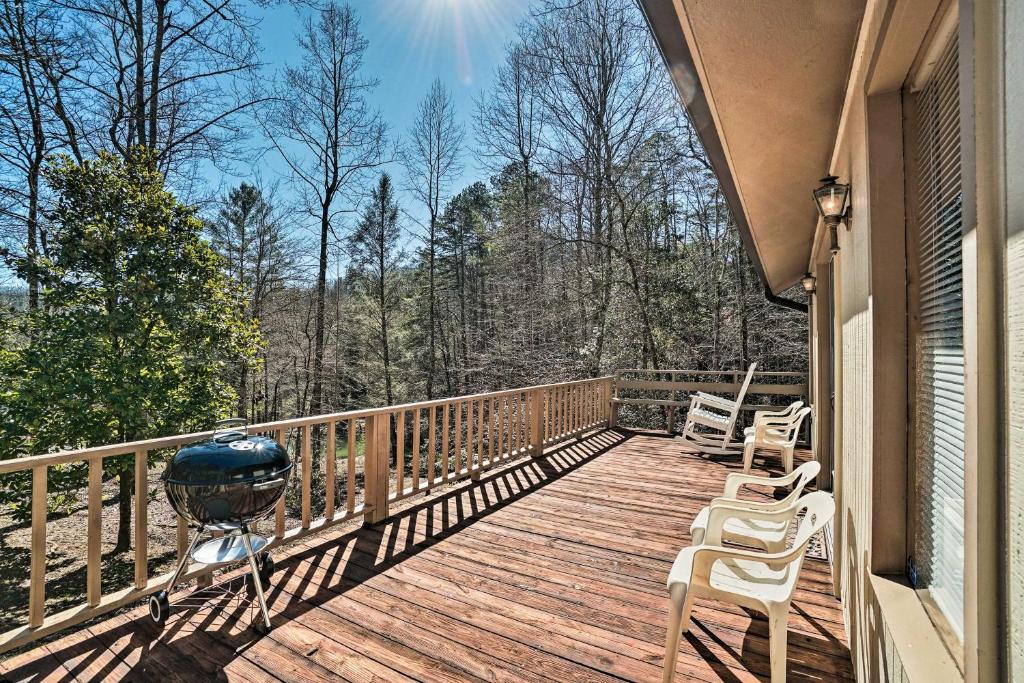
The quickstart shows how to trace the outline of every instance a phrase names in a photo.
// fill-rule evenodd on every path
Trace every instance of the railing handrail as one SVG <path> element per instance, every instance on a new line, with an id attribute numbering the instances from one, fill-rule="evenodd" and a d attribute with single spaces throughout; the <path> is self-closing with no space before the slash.
<path id="1" fill-rule="evenodd" d="M 611 426 L 617 426 L 619 405 L 644 405 L 665 408 L 667 429 L 672 434 L 674 430 L 676 411 L 690 405 L 690 396 L 678 397 L 680 393 L 705 391 L 711 393 L 738 393 L 743 386 L 742 377 L 746 370 L 720 370 L 621 368 L 614 371 Z M 805 372 L 782 371 L 755 371 L 747 393 L 751 395 L 799 397 L 806 397 L 808 389 L 808 376 Z M 663 394 L 668 393 L 669 398 L 642 398 L 633 393 L 624 397 L 621 392 L 652 392 Z M 744 403 L 739 410 L 749 412 L 773 407 L 755 403 Z M 697 376 L 703 379 L 683 379 L 678 376 Z M 629 378 L 630 375 L 641 375 L 637 378 Z M 783 380 L 799 380 L 789 382 Z"/>
<path id="2" fill-rule="evenodd" d="M 0 460 L 0 475 L 27 470 L 43 465 L 50 466 L 75 462 L 83 462 L 121 455 L 128 455 L 143 449 L 149 451 L 173 447 L 210 437 L 215 433 L 214 429 L 121 443 L 66 450 L 50 453 Z M 427 409 L 457 402 L 500 398 L 514 394 L 613 379 L 611 375 L 599 377 L 466 395 L 396 405 L 337 412 L 248 425 L 249 432 L 264 432 L 318 425 L 330 421 L 358 419 L 405 410 Z"/>
<path id="3" fill-rule="evenodd" d="M 733 376 L 739 374 L 743 374 L 745 370 L 706 370 L 684 369 L 662 369 L 640 368 L 626 368 L 624 369 L 617 369 L 614 374 L 617 378 L 620 374 L 631 373 L 666 374 L 672 373 L 677 374 L 704 375 L 728 375 Z M 790 371 L 755 371 L 753 376 L 793 377 L 795 378 L 806 377 L 807 373 Z"/>

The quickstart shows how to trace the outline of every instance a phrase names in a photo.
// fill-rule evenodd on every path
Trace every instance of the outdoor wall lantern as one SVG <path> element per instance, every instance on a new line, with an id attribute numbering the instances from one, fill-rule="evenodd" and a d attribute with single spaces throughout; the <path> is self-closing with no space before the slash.
<path id="1" fill-rule="evenodd" d="M 816 278 L 812 274 L 808 272 L 801 280 L 801 284 L 803 288 L 807 294 L 811 294 L 815 293 L 816 289 Z"/>
<path id="2" fill-rule="evenodd" d="M 832 175 L 828 175 L 821 179 L 822 185 L 812 193 L 819 212 L 830 231 L 830 250 L 832 254 L 838 253 L 839 249 L 837 227 L 839 223 L 845 223 L 848 227 L 851 214 L 851 208 L 849 204 L 850 185 L 836 183 L 837 177 Z"/>

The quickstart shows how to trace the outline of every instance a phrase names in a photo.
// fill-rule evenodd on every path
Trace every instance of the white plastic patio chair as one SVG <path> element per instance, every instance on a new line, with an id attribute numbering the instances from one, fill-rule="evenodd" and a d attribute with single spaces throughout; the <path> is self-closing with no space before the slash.
<path id="1" fill-rule="evenodd" d="M 771 683 L 783 683 L 786 678 L 787 619 L 791 600 L 809 541 L 834 515 L 835 503 L 827 492 L 814 492 L 803 497 L 792 509 L 793 518 L 804 510 L 792 546 L 781 552 L 773 553 L 720 547 L 721 527 L 709 526 L 704 544 L 689 547 L 680 551 L 670 571 L 667 583 L 670 595 L 670 610 L 663 678 L 663 683 L 672 683 L 674 676 L 681 633 L 688 630 L 694 598 L 716 599 L 761 612 L 769 617 Z M 771 514 L 744 510 L 736 513 L 754 517 Z"/>
<path id="2" fill-rule="evenodd" d="M 755 412 L 752 425 L 744 429 L 744 435 L 754 434 L 757 423 L 767 419 L 782 418 L 790 416 L 803 406 L 803 401 L 796 401 L 783 409 L 770 411 L 768 410 L 761 410 Z"/>
<path id="3" fill-rule="evenodd" d="M 802 422 L 811 411 L 810 407 L 803 407 L 787 417 L 766 417 L 755 423 L 753 433 L 746 434 L 744 439 L 743 456 L 743 464 L 744 472 L 749 472 L 751 467 L 755 450 L 760 449 L 778 451 L 782 459 L 785 472 L 790 473 L 793 469 L 794 450 Z"/>
<path id="4" fill-rule="evenodd" d="M 768 512 L 780 512 L 787 511 L 796 504 L 805 487 L 814 480 L 820 470 L 820 464 L 814 460 L 803 464 L 788 475 L 776 478 L 734 473 L 727 477 L 723 496 L 712 500 L 711 504 L 701 509 L 691 524 L 690 531 L 692 544 L 697 545 L 704 541 L 708 524 L 718 524 L 717 520 L 711 520 L 712 515 L 724 517 L 725 521 L 721 523 L 721 541 L 777 552 L 784 549 L 791 520 L 790 514 L 782 514 L 775 520 L 760 519 L 754 520 L 732 513 L 744 509 Z M 756 501 L 737 498 L 741 487 L 748 484 L 765 486 L 773 488 L 793 487 L 789 494 L 780 500 Z"/>
<path id="5" fill-rule="evenodd" d="M 681 439 L 701 452 L 721 455 L 738 454 L 741 450 L 733 442 L 736 421 L 755 370 L 756 362 L 749 366 L 745 379 L 734 401 L 702 392 L 692 395 Z"/>

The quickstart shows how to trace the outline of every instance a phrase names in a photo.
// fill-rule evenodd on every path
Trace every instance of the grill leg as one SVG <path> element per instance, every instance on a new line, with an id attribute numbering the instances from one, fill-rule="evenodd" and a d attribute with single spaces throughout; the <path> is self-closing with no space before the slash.
<path id="1" fill-rule="evenodd" d="M 255 554 L 253 550 L 248 529 L 243 529 L 242 537 L 245 547 L 251 569 L 251 575 L 267 630 L 272 628 L 261 579 L 259 573 L 259 569 Z"/>
<path id="2" fill-rule="evenodd" d="M 186 552 L 182 557 L 176 569 L 164 591 L 169 595 L 184 569 L 187 565 L 193 551 L 197 545 L 204 531 L 204 527 L 200 526 Z"/>

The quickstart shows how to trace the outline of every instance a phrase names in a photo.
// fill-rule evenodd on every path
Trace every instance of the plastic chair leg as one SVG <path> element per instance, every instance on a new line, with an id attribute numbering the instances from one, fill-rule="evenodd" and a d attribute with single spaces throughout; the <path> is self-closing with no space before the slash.
<path id="1" fill-rule="evenodd" d="M 743 457 L 743 472 L 748 474 L 751 468 L 755 449 L 753 442 L 744 444 Z"/>
<path id="2" fill-rule="evenodd" d="M 787 639 L 788 604 L 783 605 L 774 605 L 769 614 L 770 652 L 771 683 L 785 683 L 787 664 Z"/>
<path id="3" fill-rule="evenodd" d="M 672 683 L 675 676 L 676 662 L 682 630 L 681 626 L 686 602 L 686 590 L 683 584 L 675 584 L 670 589 L 669 625 L 667 629 L 665 657 L 663 675 L 663 683 Z"/>

